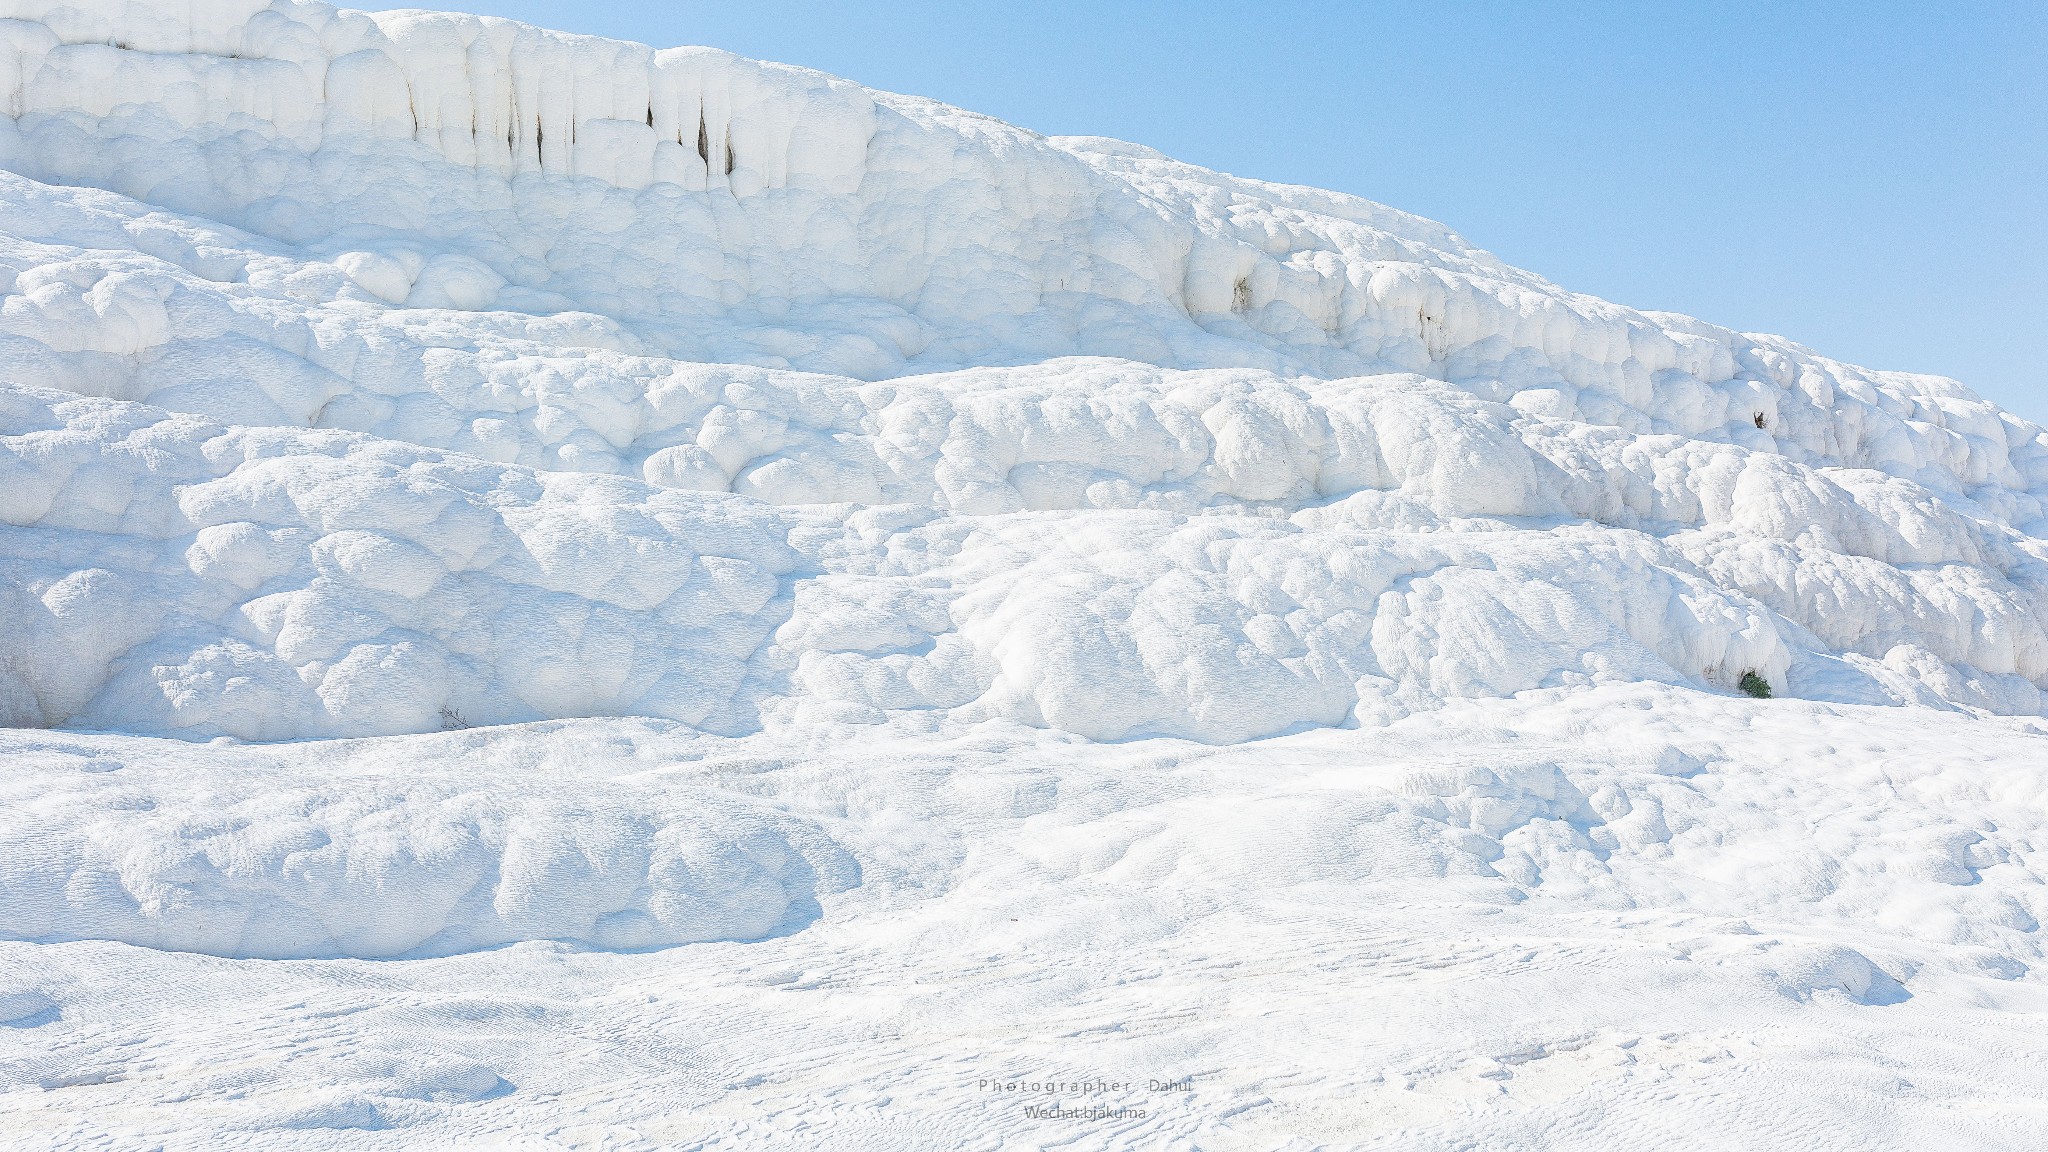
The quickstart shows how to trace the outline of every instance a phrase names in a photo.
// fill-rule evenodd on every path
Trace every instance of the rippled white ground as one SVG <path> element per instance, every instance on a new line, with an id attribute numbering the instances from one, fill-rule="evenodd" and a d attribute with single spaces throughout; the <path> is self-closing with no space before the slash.
<path id="1" fill-rule="evenodd" d="M 712 739 L 654 720 L 594 720 L 360 741 L 247 746 L 24 731 L 0 735 L 7 933 L 44 940 L 0 944 L 0 1121 L 10 1147 L 1199 1148 L 2037 1148 L 2048 1144 L 2042 877 L 2048 870 L 2048 730 L 2038 720 L 1726 697 L 1656 684 L 1454 703 L 1382 728 L 1324 730 L 1223 748 L 1161 740 L 1104 745 L 998 723 L 921 736 L 866 727 Z M 262 916 L 267 947 L 364 954 L 434 931 L 409 959 L 238 959 L 114 942 L 217 931 L 183 945 L 231 952 L 230 927 Z M 706 942 L 661 948 L 600 947 L 605 918 Z M 988 1080 L 1114 1082 L 1098 1092 L 990 1092 Z M 1053 1103 L 1112 1115 L 1044 1119 L 1027 1110 Z"/>

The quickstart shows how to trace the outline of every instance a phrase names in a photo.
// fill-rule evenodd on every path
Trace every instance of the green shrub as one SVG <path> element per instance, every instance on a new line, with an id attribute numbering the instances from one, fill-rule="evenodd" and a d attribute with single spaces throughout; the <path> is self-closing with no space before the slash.
<path id="1" fill-rule="evenodd" d="M 1768 699 L 1772 697 L 1772 690 L 1769 682 L 1752 670 L 1744 673 L 1739 680 L 1739 689 L 1751 697 L 1758 699 Z"/>

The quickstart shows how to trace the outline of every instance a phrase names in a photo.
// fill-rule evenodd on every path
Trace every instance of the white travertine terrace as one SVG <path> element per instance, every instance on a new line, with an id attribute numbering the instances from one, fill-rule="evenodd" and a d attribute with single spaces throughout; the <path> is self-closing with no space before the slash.
<path id="1" fill-rule="evenodd" d="M 658 50 L 475 17 L 241 1 L 0 0 L 0 1138 L 19 1148 L 1191 1149 L 1796 1147 L 1846 1152 L 2048 1148 L 2040 1022 L 2048 960 L 2048 439 L 1947 379 L 1855 368 L 1782 339 L 1606 304 L 1506 266 L 1438 225 L 1347 196 L 1221 176 L 1109 139 L 1050 139 L 947 107 L 701 48 Z"/>
<path id="2" fill-rule="evenodd" d="M 1505 266 L 1437 225 L 1347 196 L 1219 176 L 1113 140 L 1044 138 L 973 114 L 707 49 L 655 49 L 464 15 L 350 12 L 307 3 L 0 3 L 0 429 L 0 721 L 271 739 L 590 715 L 649 715 L 736 733 L 776 724 L 1019 721 L 1106 740 L 1165 734 L 1224 743 L 1309 726 L 1378 722 L 1449 700 L 1624 678 L 1731 688 L 1753 670 L 1786 695 L 2038 713 L 2048 681 L 2047 440 L 1952 381 L 1841 365 L 1786 341 L 1602 303 Z"/>

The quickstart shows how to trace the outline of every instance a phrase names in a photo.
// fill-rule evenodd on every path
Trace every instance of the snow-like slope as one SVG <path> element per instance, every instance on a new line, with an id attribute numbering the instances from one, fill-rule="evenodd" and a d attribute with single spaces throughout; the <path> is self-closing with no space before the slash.
<path id="1" fill-rule="evenodd" d="M 1662 1145 L 1840 1148 L 2048 1147 L 2040 1031 L 2048 809 L 2040 778 L 2048 650 L 2048 436 L 1946 380 L 1854 368 L 1782 340 L 1594 301 L 1502 264 L 1438 225 L 1342 195 L 1222 177 L 1113 140 L 1045 138 L 957 110 L 705 49 L 656 50 L 481 18 L 233 0 L 0 0 L 0 732 L 0 1142 L 30 1147 L 1602 1148 Z M 1032 1095 L 988 1086 L 1049 1079 L 1098 1087 Z M 1115 1115 L 1031 1116 L 1046 1101 Z M 1753 672 L 1782 699 L 1740 695 Z"/>
<path id="2" fill-rule="evenodd" d="M 1221 741 L 1396 715 L 1446 699 L 1621 677 L 1729 687 L 1751 670 L 1792 695 L 2039 712 L 2048 673 L 2042 504 L 2048 453 L 2041 431 L 1938 379 L 1862 371 L 1782 342 L 1578 297 L 1497 262 L 1435 225 L 1339 195 L 1232 180 L 1111 141 L 1046 139 L 962 112 L 696 48 L 664 52 L 459 15 L 350 13 L 303 5 L 5 3 L 0 188 L 0 433 L 8 630 L 0 646 L 0 720 L 250 738 L 427 731 L 442 724 L 634 713 L 743 732 L 777 716 L 1009 718 L 1105 739 L 1159 733 Z"/>
<path id="3" fill-rule="evenodd" d="M 0 732 L 0 904 L 43 943 L 0 942 L 0 1130 L 9 1149 L 780 1149 L 1481 1150 L 1678 1148 L 2031 1152 L 2048 1138 L 2041 917 L 2048 914 L 2048 740 L 2039 721 L 1740 698 L 1641 684 L 1451 705 L 1371 730 L 1321 730 L 1224 749 L 1163 740 L 1108 746 L 995 725 L 953 740 L 800 732 L 732 740 L 629 719 L 246 749 L 96 734 Z M 614 950 L 602 926 L 631 922 L 643 875 L 666 891 L 647 928 L 709 943 L 649 952 Z M 167 945 L 239 956 L 290 953 L 336 960 L 245 960 L 153 949 Z M 437 956 L 525 931 L 546 939 Z M 423 939 L 426 956 L 395 962 L 376 958 Z"/>

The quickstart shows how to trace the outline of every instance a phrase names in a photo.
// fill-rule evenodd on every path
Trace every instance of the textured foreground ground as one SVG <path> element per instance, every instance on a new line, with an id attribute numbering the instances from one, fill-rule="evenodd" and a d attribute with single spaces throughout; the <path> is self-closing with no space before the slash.
<path id="1" fill-rule="evenodd" d="M 735 843 L 735 829 L 781 826 L 791 912 L 771 939 L 616 953 L 535 941 L 437 959 L 242 961 L 101 942 L 0 944 L 0 1110 L 12 1147 L 343 1148 L 394 1146 L 964 1148 L 2040 1148 L 2048 1134 L 2039 916 L 2048 861 L 2048 734 L 2038 722 L 1726 697 L 1641 685 L 1451 709 L 1375 730 L 1321 731 L 1222 749 L 1161 740 L 1105 747 L 1002 726 L 939 739 L 710 740 L 644 721 L 590 721 L 334 744 L 213 748 L 116 736 L 5 736 L 7 890 L 70 854 L 76 889 L 109 870 L 201 922 L 248 908 L 250 888 L 387 923 L 427 914 L 406 872 L 460 858 L 501 911 L 587 918 L 578 898 L 662 835 Z M 704 901 L 759 878 L 700 846 L 695 880 Z M 1098 1091 L 994 1092 L 983 1081 L 1110 1082 Z M 622 796 L 692 797 L 652 822 Z M 1028 1106 L 1125 1113 L 1042 1119 Z"/>

